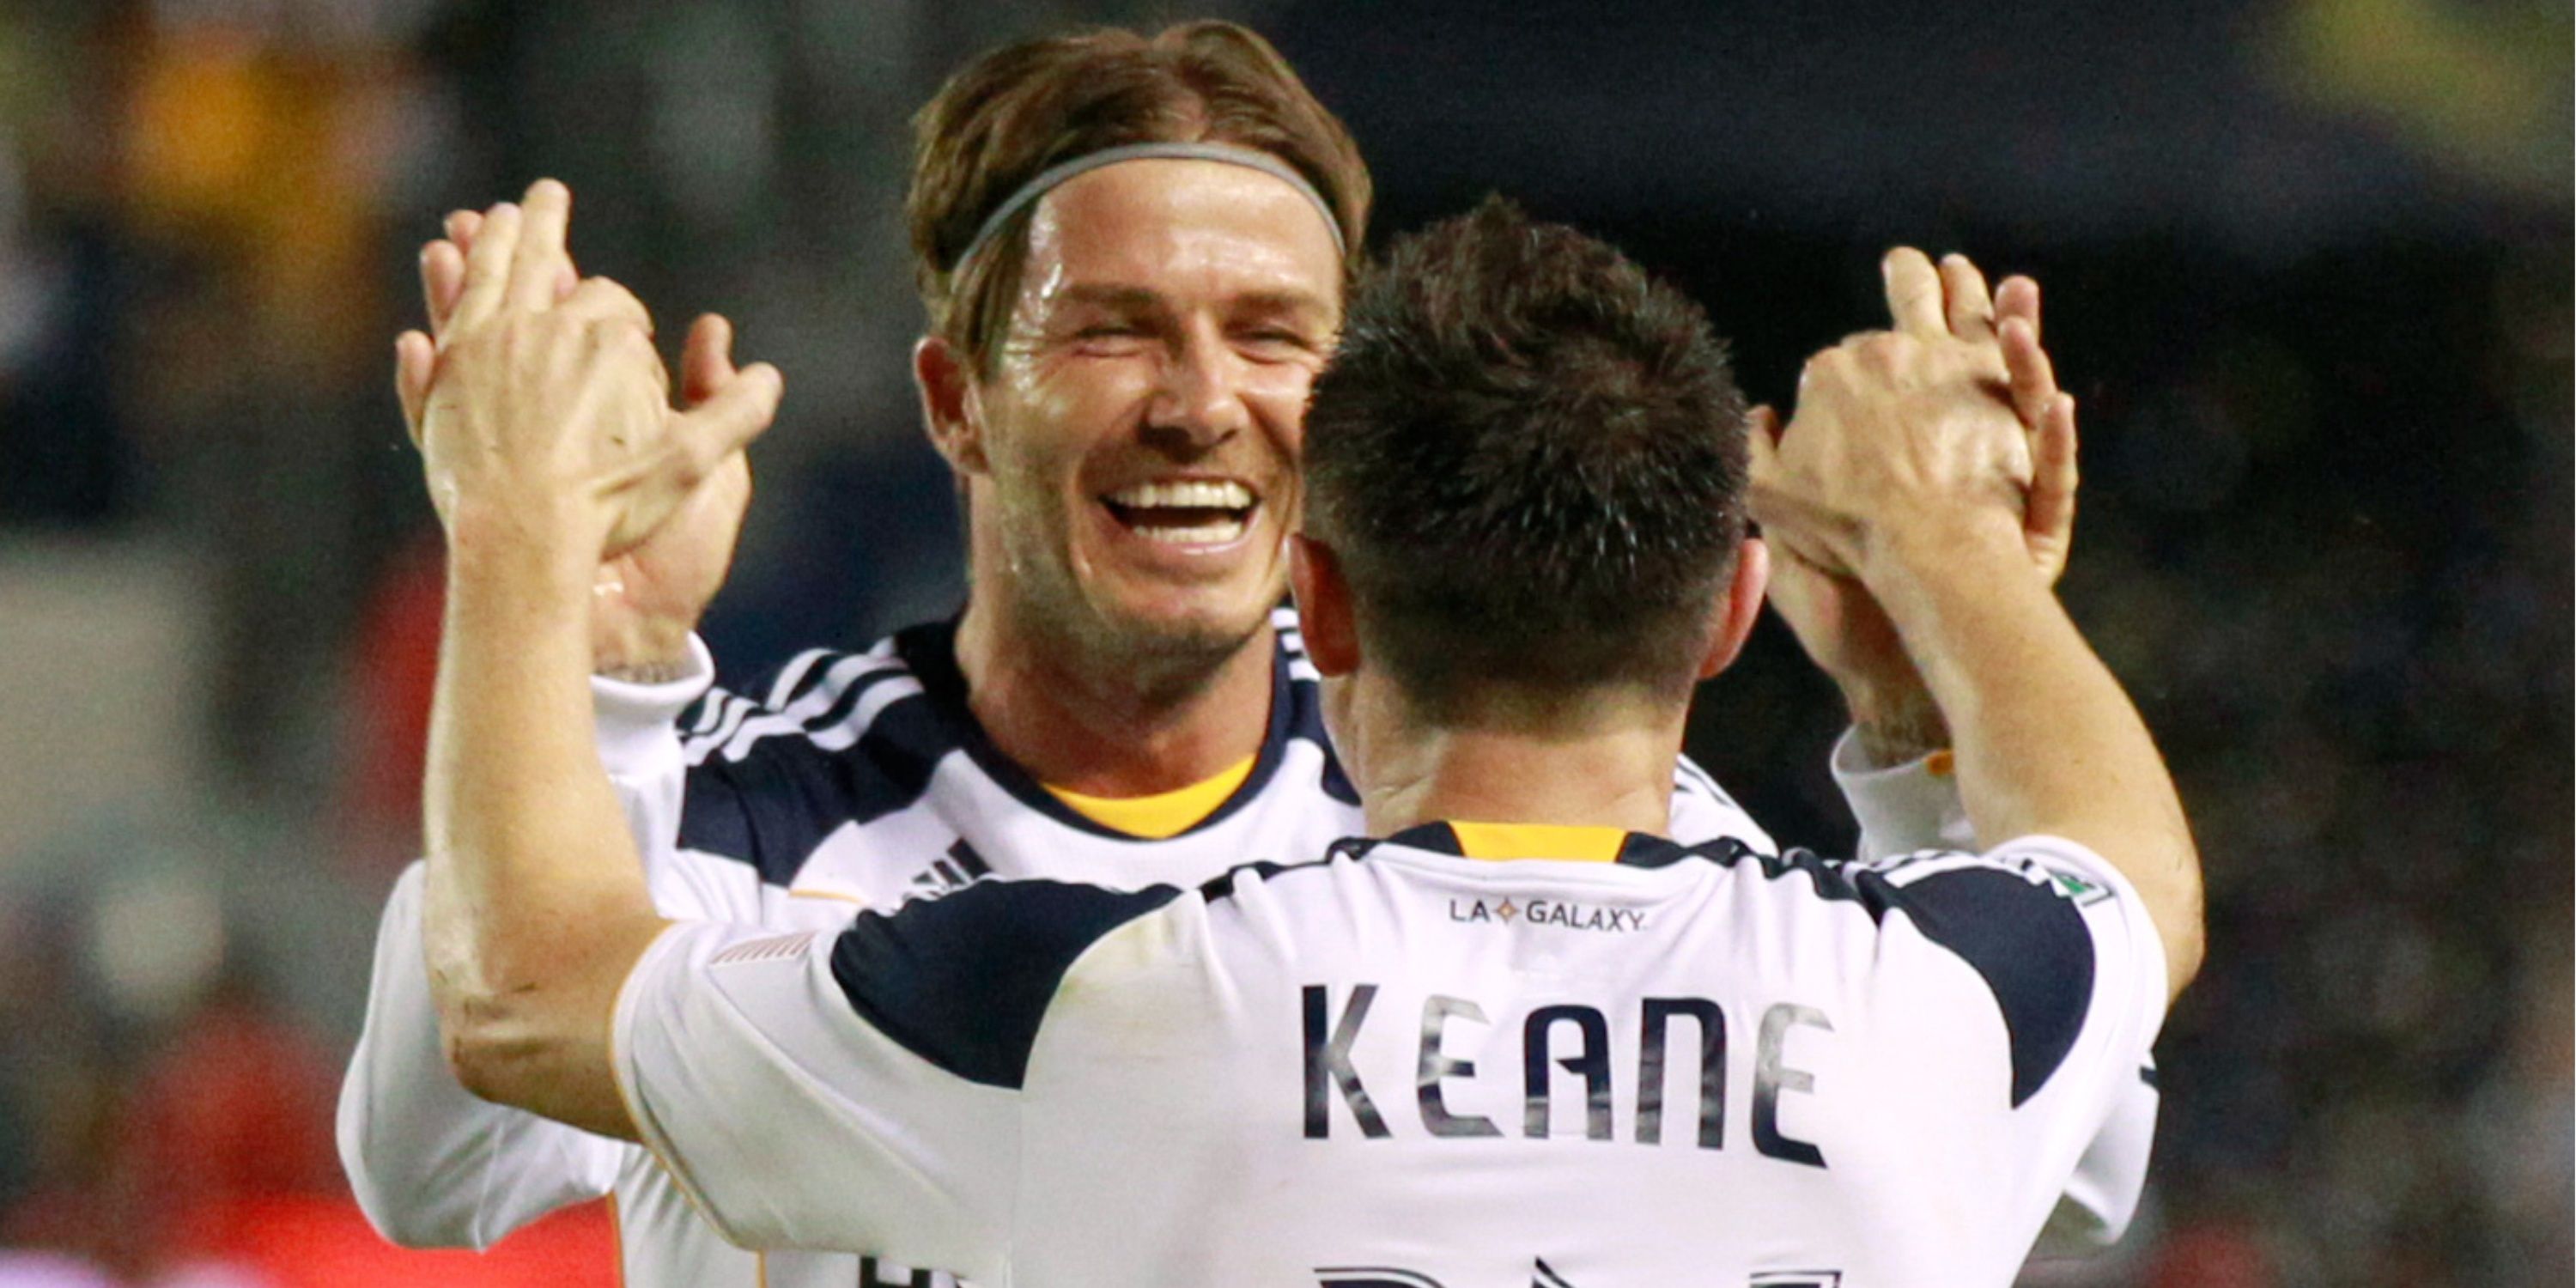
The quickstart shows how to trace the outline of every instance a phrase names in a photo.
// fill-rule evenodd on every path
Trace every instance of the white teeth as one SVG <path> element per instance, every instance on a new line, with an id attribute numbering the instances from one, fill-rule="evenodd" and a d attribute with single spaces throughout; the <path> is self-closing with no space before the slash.
<path id="1" fill-rule="evenodd" d="M 1223 520 L 1216 522 L 1186 527 L 1168 526 L 1140 526 L 1132 530 L 1148 539 L 1173 544 L 1219 544 L 1232 541 L 1242 536 L 1248 525 L 1239 520 Z"/>
<path id="2" fill-rule="evenodd" d="M 1129 508 L 1172 507 L 1241 509 L 1254 505 L 1255 497 L 1244 485 L 1230 481 L 1193 481 L 1137 484 L 1110 494 L 1108 500 Z"/>

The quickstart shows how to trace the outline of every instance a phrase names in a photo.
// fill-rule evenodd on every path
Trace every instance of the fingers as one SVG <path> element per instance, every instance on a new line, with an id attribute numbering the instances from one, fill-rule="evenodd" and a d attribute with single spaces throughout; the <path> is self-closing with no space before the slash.
<path id="1" fill-rule="evenodd" d="M 427 244 L 423 250 L 424 297 L 433 336 L 444 336 L 463 288 L 465 258 L 482 223 L 482 213 L 469 210 L 457 210 L 449 213 L 441 223 L 446 237 Z"/>
<path id="2" fill-rule="evenodd" d="M 702 479 L 764 431 L 773 420 L 783 393 L 783 380 L 776 368 L 765 362 L 746 367 L 692 409 L 675 417 L 670 450 L 681 458 L 676 463 L 689 484 Z"/>
<path id="3" fill-rule="evenodd" d="M 2003 320 L 2001 339 L 2009 391 L 2017 415 L 2027 431 L 2036 433 L 2043 428 L 2044 420 L 2059 394 L 2051 360 L 2037 340 L 2034 328 L 2023 318 L 2016 316 Z"/>
<path id="4" fill-rule="evenodd" d="M 571 199 L 568 187 L 553 179 L 540 179 L 527 190 L 519 236 L 509 271 L 508 305 L 523 309 L 542 309 L 556 302 L 558 285 L 570 262 L 565 248 Z"/>
<path id="5" fill-rule="evenodd" d="M 654 332 L 648 309 L 626 287 L 610 278 L 595 276 L 581 281 L 554 307 L 582 320 L 627 322 L 639 326 L 648 336 Z"/>
<path id="6" fill-rule="evenodd" d="M 736 375 L 730 356 L 733 333 L 729 321 L 720 315 L 706 314 L 694 321 L 685 341 L 681 358 L 681 401 L 684 406 L 694 407 L 710 398 Z"/>
<path id="7" fill-rule="evenodd" d="M 458 243 L 442 238 L 425 244 L 420 255 L 420 269 L 425 308 L 432 333 L 441 336 L 445 335 L 464 285 L 465 255 Z"/>
<path id="8" fill-rule="evenodd" d="M 2071 543 L 2079 485 L 2075 398 L 2061 392 L 2052 397 L 2041 418 L 2033 444 L 2035 470 L 2026 505 L 2024 524 L 2027 542 L 2042 558 L 2041 571 L 2051 583 L 2063 569 Z"/>
<path id="9" fill-rule="evenodd" d="M 1897 247 L 1883 258 L 1881 267 L 1892 326 L 1896 330 L 1928 338 L 1946 337 L 1950 330 L 1945 314 L 1943 278 L 1925 253 L 1911 247 Z"/>
<path id="10" fill-rule="evenodd" d="M 410 439 L 416 448 L 421 445 L 425 406 L 435 366 L 435 347 L 430 337 L 419 330 L 407 330 L 396 338 L 396 387 Z"/>
<path id="11" fill-rule="evenodd" d="M 2016 275 L 2004 280 L 1997 289 L 1994 312 L 1998 323 L 2011 318 L 2020 318 L 2028 323 L 2034 340 L 2041 336 L 2040 291 L 2036 281 L 2026 276 Z"/>
<path id="12" fill-rule="evenodd" d="M 1938 267 L 1946 306 L 1947 330 L 1956 338 L 1974 343 L 1991 343 L 1995 337 L 1995 310 L 1983 273 L 1965 256 L 1954 253 L 1943 257 Z"/>
<path id="13" fill-rule="evenodd" d="M 466 254 L 465 283 L 450 323 L 450 331 L 482 325 L 499 312 L 507 298 L 522 218 L 521 208 L 509 202 L 495 206 L 483 219 Z"/>

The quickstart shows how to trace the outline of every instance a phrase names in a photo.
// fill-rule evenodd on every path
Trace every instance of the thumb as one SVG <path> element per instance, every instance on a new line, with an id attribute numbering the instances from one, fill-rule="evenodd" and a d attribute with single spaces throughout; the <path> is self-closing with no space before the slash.
<path id="1" fill-rule="evenodd" d="M 705 476 L 769 427 L 783 395 L 783 378 L 775 367 L 765 362 L 742 368 L 707 398 L 675 417 L 675 446 L 693 462 L 704 467 L 691 469 L 692 481 Z"/>

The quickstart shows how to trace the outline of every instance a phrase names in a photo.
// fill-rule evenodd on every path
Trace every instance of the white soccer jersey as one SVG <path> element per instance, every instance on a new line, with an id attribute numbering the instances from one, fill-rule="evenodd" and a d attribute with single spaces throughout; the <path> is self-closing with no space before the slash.
<path id="1" fill-rule="evenodd" d="M 643 689 L 611 685 L 601 719 L 602 757 L 629 812 L 657 906 L 666 916 L 788 929 L 839 929 L 858 907 L 886 909 L 988 876 L 1044 876 L 1126 890 L 1161 884 L 1193 886 L 1249 859 L 1294 860 L 1363 830 L 1358 804 L 1325 743 L 1315 673 L 1305 660 L 1293 612 L 1282 610 L 1269 731 L 1248 779 L 1207 820 L 1171 839 L 1144 840 L 1109 830 L 1067 807 L 991 746 L 969 711 L 946 624 L 906 630 L 862 654 L 808 652 L 754 694 L 709 693 L 674 731 L 672 718 L 707 682 Z M 613 1194 L 627 1288 L 943 1288 L 954 1281 L 923 1266 L 829 1254 L 744 1252 L 721 1239 L 640 1149 L 474 1098 L 457 1086 L 442 1055 L 420 947 L 419 868 L 399 881 L 380 930 L 367 1023 L 343 1086 L 338 1141 L 355 1190 L 377 1228 L 406 1245 L 483 1247 L 556 1207 Z M 1678 767 L 1671 826 L 1681 838 L 1735 837 L 1768 849 L 1768 836 L 1694 764 Z"/>
<path id="2" fill-rule="evenodd" d="M 1300 867 L 1253 866 L 1195 889 L 1119 893 L 1042 881 L 991 881 L 822 934 L 683 922 L 648 949 L 621 992 L 614 1035 L 621 1088 L 645 1142 L 727 1236 L 754 1244 L 840 1247 L 953 1268 L 983 1288 L 1185 1285 L 1662 1288 L 1667 1285 L 2007 1285 L 2088 1146 L 2133 1082 L 2165 1011 L 2166 969 L 2155 929 L 2119 872 L 2073 842 L 2025 837 L 1982 856 L 1939 851 L 1862 864 L 1628 837 L 1616 863 L 1469 860 L 1449 825 L 1431 824 Z"/>

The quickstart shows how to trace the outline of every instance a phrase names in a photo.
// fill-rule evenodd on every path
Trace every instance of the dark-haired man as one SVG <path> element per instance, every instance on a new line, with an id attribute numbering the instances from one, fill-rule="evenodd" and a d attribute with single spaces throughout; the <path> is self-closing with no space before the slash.
<path id="1" fill-rule="evenodd" d="M 1360 829 L 1358 808 L 1327 747 L 1293 615 L 1271 613 L 1285 581 L 1280 539 L 1295 508 L 1298 418 L 1364 229 L 1370 180 L 1347 136 L 1260 37 L 1226 23 L 1190 23 L 1152 38 L 1111 30 L 1004 47 L 966 67 L 922 113 L 908 217 L 930 327 L 914 362 L 933 439 L 956 467 L 970 508 L 973 596 L 958 620 L 909 630 L 865 654 L 806 653 L 756 689 L 708 692 L 710 667 L 688 632 L 720 581 L 745 492 L 737 456 L 645 544 L 602 567 L 592 601 L 600 747 L 667 913 L 799 928 L 837 924 L 853 902 L 885 907 L 990 874 L 1049 876 L 1119 888 L 1201 881 L 1248 857 L 1299 854 Z M 914 1279 L 913 1267 L 796 1255 L 758 1260 L 723 1243 L 642 1151 L 474 1100 L 455 1084 L 439 1051 L 418 930 L 423 881 L 398 885 L 381 933 L 368 1022 L 341 1101 L 341 1150 L 368 1214 L 407 1244 L 483 1246 L 551 1207 L 613 1193 L 629 1283 L 784 1287 Z M 1868 627 L 1866 597 L 1795 564 L 1783 574 L 1784 603 L 1809 609 L 1807 636 L 1854 655 L 1825 660 L 1852 693 L 1862 740 L 1922 726 L 1919 681 Z M 1955 790 L 1917 766 L 1844 779 L 1877 849 L 1910 850 L 1958 827 Z M 2028 282 L 2011 282 L 1993 309 L 1963 261 L 1936 271 L 1917 257 L 1892 273 L 1891 297 L 1956 295 L 1963 329 L 2037 312 Z M 448 384 L 470 384 L 483 358 L 445 343 L 478 217 L 460 213 L 423 259 Z M 1675 772 L 1673 836 L 1768 838 L 1686 760 Z M 2116 1229 L 2135 1197 L 2144 1130 L 2131 1130 L 2070 1208 L 2089 1227 Z M 681 384 L 692 400 L 736 388 L 720 318 L 690 333 Z M 2034 345 L 2014 354 L 2023 410 L 2034 425 L 2051 420 L 2046 362 Z M 2067 479 L 2043 474 L 2032 496 L 2034 545 L 2060 541 Z M 418 430 L 434 345 L 418 334 L 403 340 L 405 403 Z M 525 214 L 562 236 L 564 194 L 548 186 Z M 583 307 L 643 316 L 620 292 L 596 285 Z M 683 740 L 672 718 L 703 695 Z"/>
<path id="2" fill-rule="evenodd" d="M 2081 1155 L 2114 1109 L 2199 952 L 2198 866 L 2169 778 L 2136 715 L 2032 571 L 2010 469 L 2021 429 L 1978 385 L 1993 356 L 1935 324 L 1855 340 L 1811 362 L 1797 418 L 1779 442 L 1751 435 L 1721 352 L 1696 309 L 1601 245 L 1493 205 L 1407 240 L 1361 295 L 1308 418 L 1309 512 L 1292 573 L 1332 724 L 1374 836 L 1184 890 L 989 881 L 823 933 L 664 920 L 630 859 L 588 746 L 562 734 L 588 707 L 584 561 L 636 514 L 594 486 L 535 468 L 603 432 L 597 417 L 432 416 L 423 453 L 457 556 L 433 750 L 431 876 L 474 897 L 430 901 L 430 942 L 454 947 L 434 982 L 460 1073 L 479 1093 L 603 1133 L 639 1138 L 728 1235 L 754 1244 L 865 1249 L 1009 1284 L 2007 1283 Z M 1954 734 L 1968 811 L 1993 848 L 1859 864 L 1662 837 L 1692 685 L 1729 662 L 1759 609 L 1763 547 L 1743 537 L 1747 507 L 1811 567 L 1857 578 L 1888 615 Z M 650 384 L 626 350 L 562 342 L 566 391 Z M 701 463 L 742 438 L 739 426 L 674 422 L 672 458 Z M 484 326 L 537 341 L 586 326 L 535 308 Z"/>
<path id="3" fill-rule="evenodd" d="M 808 653 L 753 690 L 708 693 L 710 668 L 688 633 L 721 580 L 746 489 L 738 454 L 641 545 L 594 570 L 590 616 L 601 748 L 658 898 L 670 915 L 813 929 L 992 875 L 1048 875 L 1118 888 L 1202 881 L 1251 856 L 1288 858 L 1359 830 L 1359 809 L 1324 740 L 1311 669 L 1286 614 L 1284 538 L 1299 506 L 1295 448 L 1308 386 L 1339 324 L 1345 275 L 1363 240 L 1370 180 L 1349 137 L 1264 41 L 1231 23 L 1189 23 L 1153 37 L 1104 30 L 994 50 L 959 73 L 922 113 L 908 211 L 929 327 L 914 360 L 931 438 L 954 465 L 968 503 L 973 589 L 960 618 L 908 630 L 865 654 Z M 927 1267 L 822 1256 L 755 1257 L 723 1242 L 643 1151 L 471 1098 L 447 1070 L 427 989 L 446 946 L 420 941 L 422 910 L 441 890 L 418 869 L 397 885 L 380 934 L 367 1026 L 343 1089 L 340 1141 L 357 1194 L 380 1229 L 406 1244 L 483 1246 L 550 1208 L 613 1193 L 627 1284 L 740 1288 L 946 1281 Z M 402 338 L 404 396 L 416 433 L 438 399 L 530 403 L 546 386 L 454 322 L 468 254 L 491 255 L 480 218 L 460 215 L 425 255 L 436 334 Z M 547 183 L 507 213 L 531 280 L 575 281 L 562 251 L 570 194 Z M 689 335 L 680 385 L 693 404 L 775 392 L 771 372 L 733 373 L 721 320 L 708 319 Z M 1677 769 L 1672 828 L 1691 839 L 1763 834 L 1693 766 Z M 563 306 L 599 328 L 643 318 L 636 302 L 596 279 Z M 703 694 L 683 739 L 673 718 Z"/>

